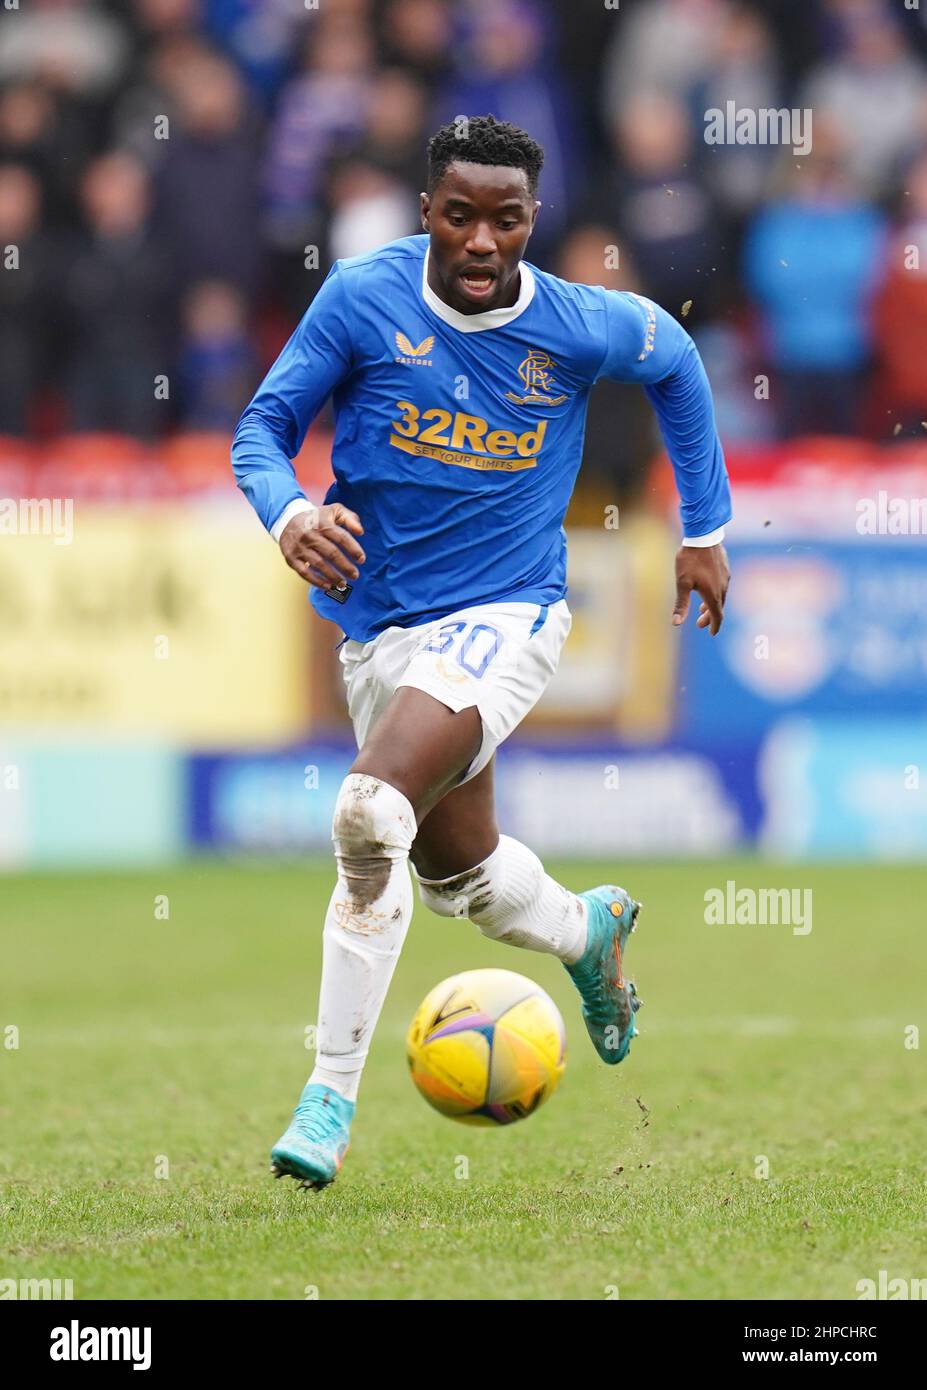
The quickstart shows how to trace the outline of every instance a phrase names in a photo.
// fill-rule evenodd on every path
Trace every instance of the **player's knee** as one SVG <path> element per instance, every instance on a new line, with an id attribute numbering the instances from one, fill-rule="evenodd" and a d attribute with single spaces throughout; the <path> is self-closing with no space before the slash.
<path id="1" fill-rule="evenodd" d="M 344 779 L 337 798 L 332 823 L 332 837 L 337 851 L 348 856 L 395 858 L 397 854 L 408 853 L 418 830 L 413 807 L 404 794 L 390 784 L 368 774 L 352 773 Z"/>
<path id="2" fill-rule="evenodd" d="M 438 915 L 445 917 L 457 917 L 477 921 L 493 896 L 493 890 L 480 865 L 474 870 L 470 870 L 438 883 L 424 881 L 418 877 L 419 896 L 423 904 Z"/>
<path id="3" fill-rule="evenodd" d="M 418 880 L 419 897 L 422 903 L 437 915 L 445 917 L 467 917 L 467 900 L 463 897 L 447 892 L 444 885 L 433 886 Z"/>

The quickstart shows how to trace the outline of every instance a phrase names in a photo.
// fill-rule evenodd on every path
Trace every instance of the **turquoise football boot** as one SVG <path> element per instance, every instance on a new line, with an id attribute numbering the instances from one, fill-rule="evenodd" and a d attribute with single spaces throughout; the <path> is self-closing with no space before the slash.
<path id="1" fill-rule="evenodd" d="M 298 1180 L 304 1188 L 321 1189 L 332 1182 L 340 1168 L 349 1143 L 349 1127 L 355 1111 L 355 1104 L 324 1085 L 306 1083 L 288 1129 L 271 1151 L 272 1171 L 276 1177 L 290 1176 Z"/>
<path id="2" fill-rule="evenodd" d="M 611 1065 L 621 1062 L 629 1051 L 631 1039 L 638 1034 L 634 1017 L 642 1003 L 633 983 L 624 979 L 622 964 L 628 936 L 635 928 L 641 905 L 620 887 L 605 885 L 578 894 L 586 902 L 588 935 L 586 949 L 578 961 L 566 967 L 582 997 L 582 1010 L 588 1033 L 601 1059 Z"/>

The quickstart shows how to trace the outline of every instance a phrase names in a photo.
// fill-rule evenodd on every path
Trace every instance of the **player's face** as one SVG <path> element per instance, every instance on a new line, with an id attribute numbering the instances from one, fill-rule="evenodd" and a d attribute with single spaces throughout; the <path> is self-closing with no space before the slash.
<path id="1" fill-rule="evenodd" d="M 459 312 L 471 314 L 515 304 L 519 289 L 518 265 L 523 255 L 540 205 L 530 194 L 524 169 L 456 162 L 451 164 L 431 195 L 422 193 L 422 226 L 430 234 L 429 285 L 440 298 Z"/>

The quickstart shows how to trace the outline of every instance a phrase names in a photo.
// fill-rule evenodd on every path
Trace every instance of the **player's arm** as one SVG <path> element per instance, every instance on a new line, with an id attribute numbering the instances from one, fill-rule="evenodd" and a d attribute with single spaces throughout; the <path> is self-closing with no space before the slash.
<path id="1" fill-rule="evenodd" d="M 364 552 L 355 537 L 364 534 L 358 515 L 339 503 L 315 507 L 308 500 L 296 480 L 292 461 L 299 452 L 308 428 L 330 394 L 353 370 L 349 308 L 342 275 L 336 262 L 302 320 L 239 420 L 232 446 L 232 466 L 238 484 L 268 531 L 279 544 L 288 564 L 308 582 L 324 589 L 358 577 L 356 565 L 364 562 Z"/>
<path id="2" fill-rule="evenodd" d="M 643 385 L 656 413 L 662 436 L 675 473 L 684 537 L 676 558 L 676 602 L 672 622 L 679 626 L 688 614 L 691 592 L 699 592 L 702 602 L 697 624 L 716 634 L 723 620 L 723 607 L 731 574 L 723 544 L 724 526 L 732 517 L 730 488 L 723 453 L 717 432 L 710 389 L 704 368 L 692 339 L 675 319 L 652 301 L 630 293 L 603 291 L 607 304 L 607 346 L 598 375 Z"/>

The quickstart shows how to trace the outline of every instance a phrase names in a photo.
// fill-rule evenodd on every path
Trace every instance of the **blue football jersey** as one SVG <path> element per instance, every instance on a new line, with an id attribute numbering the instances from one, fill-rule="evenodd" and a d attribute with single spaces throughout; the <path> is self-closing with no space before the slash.
<path id="1" fill-rule="evenodd" d="M 562 524 L 581 461 L 588 395 L 600 376 L 643 385 L 654 407 L 676 476 L 685 536 L 706 536 L 731 519 L 730 491 L 707 379 L 691 337 L 667 312 L 640 295 L 569 283 L 522 262 L 519 299 L 514 306 L 465 316 L 439 300 L 427 283 L 428 235 L 406 237 L 367 255 L 338 261 L 239 421 L 231 453 L 236 480 L 268 530 L 301 493 L 292 465 L 307 429 L 329 395 L 334 409 L 333 482 L 324 501 L 344 503 L 361 518 L 366 559 L 343 604 L 312 587 L 311 603 L 348 636 L 364 642 L 389 627 L 417 625 L 471 605 L 514 599 L 548 606 L 566 594 L 566 538 Z"/>

